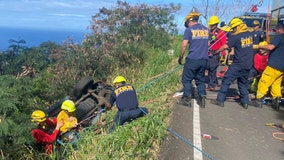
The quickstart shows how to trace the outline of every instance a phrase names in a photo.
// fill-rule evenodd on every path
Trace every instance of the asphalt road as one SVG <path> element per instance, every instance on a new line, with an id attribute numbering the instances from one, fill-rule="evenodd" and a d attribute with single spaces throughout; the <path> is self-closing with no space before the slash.
<path id="1" fill-rule="evenodd" d="M 218 160 L 284 160 L 284 141 L 281 141 L 274 138 L 272 134 L 276 132 L 283 131 L 266 125 L 267 123 L 284 124 L 284 106 L 281 106 L 279 111 L 274 110 L 270 105 L 266 105 L 262 108 L 258 108 L 251 106 L 247 109 L 243 109 L 234 99 L 228 99 L 225 103 L 225 108 L 210 104 L 209 101 L 217 96 L 217 92 L 207 92 L 206 108 L 202 109 L 197 105 L 195 100 L 192 100 L 193 107 L 189 108 L 181 105 L 175 104 L 172 109 L 171 120 L 168 128 L 169 132 L 167 137 L 164 141 L 162 145 L 159 157 L 160 160 L 201 160 L 205 159 Z M 231 87 L 229 97 L 237 94 L 236 86 L 234 83 Z M 211 139 L 203 138 L 202 134 L 206 134 L 211 135 Z M 178 98 L 173 98 L 173 100 L 178 100 Z"/>

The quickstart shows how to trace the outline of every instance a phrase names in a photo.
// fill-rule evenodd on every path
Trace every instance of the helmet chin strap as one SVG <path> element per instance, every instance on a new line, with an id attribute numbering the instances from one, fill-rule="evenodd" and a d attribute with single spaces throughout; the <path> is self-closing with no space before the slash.
<path id="1" fill-rule="evenodd" d="M 212 28 L 210 25 L 210 31 L 212 32 L 217 29 L 217 24 L 214 24 L 213 26 L 212 24 Z"/>
<path id="2" fill-rule="evenodd" d="M 187 20 L 184 25 L 187 29 L 189 27 L 188 22 L 189 24 L 189 20 Z"/>
<path id="3" fill-rule="evenodd" d="M 45 130 L 46 128 L 46 123 L 42 122 L 40 122 L 40 124 L 38 126 L 39 129 L 41 129 Z"/>

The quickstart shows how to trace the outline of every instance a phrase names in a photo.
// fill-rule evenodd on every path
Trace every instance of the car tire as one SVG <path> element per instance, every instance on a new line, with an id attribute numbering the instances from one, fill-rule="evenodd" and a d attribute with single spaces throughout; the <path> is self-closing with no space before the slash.
<path id="1" fill-rule="evenodd" d="M 76 109 L 76 115 L 78 122 L 79 122 L 90 116 L 97 110 L 98 110 L 98 106 L 96 102 L 91 98 L 87 98 L 87 99 L 78 104 L 77 108 Z"/>
<path id="2" fill-rule="evenodd" d="M 67 96 L 65 97 L 55 104 L 50 107 L 46 110 L 46 117 L 57 117 L 57 116 L 61 110 L 61 106 L 64 101 L 69 99 L 69 96 Z"/>
<path id="3" fill-rule="evenodd" d="M 87 89 L 92 85 L 94 81 L 93 81 L 92 77 L 88 76 L 89 77 L 85 77 L 80 80 L 75 86 L 74 91 L 73 93 L 75 98 L 76 98 L 76 100 L 80 99 L 82 95 L 86 94 L 88 90 Z"/>

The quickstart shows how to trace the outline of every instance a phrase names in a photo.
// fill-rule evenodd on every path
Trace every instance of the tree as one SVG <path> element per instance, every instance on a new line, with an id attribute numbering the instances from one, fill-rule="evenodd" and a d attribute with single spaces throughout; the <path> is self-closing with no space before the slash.
<path id="1" fill-rule="evenodd" d="M 147 47 L 152 48 L 168 49 L 169 44 L 171 40 L 171 35 L 177 34 L 176 25 L 174 22 L 174 14 L 180 7 L 172 4 L 164 6 L 150 6 L 143 4 L 132 6 L 125 2 L 118 1 L 117 6 L 110 9 L 105 8 L 101 8 L 99 12 L 92 17 L 92 22 L 89 28 L 92 30 L 92 35 L 86 37 L 82 46 L 73 43 L 72 41 L 66 42 L 62 49 L 55 50 L 48 56 L 52 62 L 57 62 L 48 69 L 48 74 L 55 75 L 51 77 L 50 81 L 58 88 L 56 88 L 58 92 L 71 93 L 70 87 L 80 79 L 85 76 L 92 76 L 98 79 L 104 79 L 116 68 L 121 67 L 127 67 L 131 65 L 138 65 L 144 62 L 143 59 L 144 59 Z"/>
<path id="2" fill-rule="evenodd" d="M 107 76 L 113 75 L 116 68 L 121 67 L 137 66 L 144 62 L 146 54 L 147 48 L 152 48 L 164 50 L 167 49 L 171 41 L 171 36 L 177 34 L 176 25 L 174 22 L 174 13 L 181 7 L 172 5 L 162 7 L 160 6 L 148 6 L 143 4 L 132 6 L 124 2 L 118 1 L 117 6 L 111 9 L 102 8 L 99 13 L 92 17 L 92 24 L 90 27 L 94 33 L 85 39 L 82 46 L 75 44 L 71 41 L 67 41 L 63 46 L 58 46 L 48 42 L 43 44 L 38 48 L 25 48 L 18 50 L 16 46 L 8 53 L 18 53 L 8 58 L 8 54 L 4 54 L 5 60 L 9 60 L 8 64 L 3 68 L 6 73 L 11 73 L 11 75 L 1 76 L 0 93 L 2 107 L 0 109 L 0 138 L 1 136 L 0 145 L 1 147 L 0 152 L 5 150 L 5 155 L 0 158 L 16 159 L 23 155 L 22 159 L 27 159 L 27 155 L 33 154 L 35 152 L 25 150 L 26 146 L 30 145 L 32 140 L 29 135 L 30 127 L 26 127 L 22 128 L 21 126 L 31 126 L 29 118 L 31 113 L 34 109 L 44 109 L 65 96 L 68 95 L 72 96 L 74 87 L 78 80 L 85 76 L 91 76 L 95 79 L 106 79 Z M 16 79 L 14 75 L 22 65 L 31 66 L 36 69 L 39 75 L 32 78 L 27 77 L 23 77 Z M 45 61 L 48 56 L 49 61 Z M 21 152 L 14 151 L 25 151 L 25 153 Z M 12 137 L 12 141 L 8 140 Z"/>
<path id="3" fill-rule="evenodd" d="M 19 41 L 12 39 L 9 40 L 10 45 L 9 45 L 8 49 L 10 49 L 10 52 L 7 52 L 13 55 L 19 54 L 19 53 L 27 47 L 23 46 L 27 43 L 26 42 L 25 40 L 19 40 Z"/>
<path id="4" fill-rule="evenodd" d="M 174 18 L 174 14 L 180 7 L 172 4 L 163 6 L 148 6 L 144 4 L 134 6 L 130 6 L 127 2 L 118 1 L 117 6 L 111 9 L 101 8 L 98 14 L 92 16 L 92 25 L 89 27 L 92 31 L 92 35 L 86 39 L 85 47 L 88 47 L 88 51 L 91 51 L 94 56 L 100 67 L 107 68 L 113 67 L 116 65 L 122 67 L 131 64 L 137 64 L 142 63 L 145 49 L 143 49 L 143 45 L 147 44 L 152 47 L 157 48 L 166 49 L 170 41 L 169 34 L 173 35 L 177 34 L 176 26 L 173 22 Z M 92 43 L 92 46 L 88 45 Z"/>
<path id="5" fill-rule="evenodd" d="M 30 135 L 30 130 L 32 126 L 30 120 L 30 113 L 34 108 L 33 90 L 32 88 L 31 81 L 27 78 L 17 79 L 13 76 L 6 75 L 4 76 L 0 76 L 0 82 L 1 80 L 0 89 L 0 99 L 1 97 L 0 106 L 1 104 L 0 111 L 0 142 L 1 150 L 0 148 L 1 155 L 1 159 L 17 159 L 21 157 L 27 153 L 26 146 L 32 142 Z"/>
<path id="6" fill-rule="evenodd" d="M 193 1 L 195 7 L 196 5 L 197 10 L 202 14 L 207 24 L 208 21 L 211 15 L 216 15 L 222 20 L 227 22 L 228 23 L 230 19 L 231 19 L 236 16 L 239 16 L 243 14 L 246 12 L 250 11 L 251 5 L 255 3 L 252 3 L 255 1 L 251 0 L 230 0 L 226 1 L 222 0 L 198 0 L 198 2 L 194 0 Z"/>

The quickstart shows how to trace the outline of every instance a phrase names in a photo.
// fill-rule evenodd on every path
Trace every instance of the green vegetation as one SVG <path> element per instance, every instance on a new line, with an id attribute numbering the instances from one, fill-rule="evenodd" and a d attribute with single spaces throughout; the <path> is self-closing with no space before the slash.
<path id="1" fill-rule="evenodd" d="M 0 55 L 0 95 L 1 99 L 0 118 L 0 154 L 1 159 L 40 159 L 41 155 L 35 151 L 30 131 L 34 126 L 30 121 L 30 115 L 34 109 L 45 109 L 58 101 L 67 95 L 73 96 L 74 85 L 82 78 L 86 76 L 92 76 L 94 80 L 102 79 L 112 83 L 113 76 L 120 75 L 125 76 L 129 83 L 133 84 L 138 92 L 140 105 L 149 108 L 150 112 L 149 116 L 142 117 L 130 123 L 117 128 L 114 132 L 108 134 L 109 125 L 103 125 L 99 128 L 85 128 L 80 135 L 80 139 L 76 144 L 80 149 L 73 152 L 71 147 L 67 149 L 67 159 L 157 159 L 160 144 L 166 133 L 165 127 L 173 101 L 172 95 L 180 84 L 180 77 L 181 73 L 177 67 L 177 59 L 181 38 L 176 36 L 176 26 L 173 22 L 175 13 L 180 6 L 169 5 L 163 6 L 148 6 L 143 4 L 131 7 L 128 3 L 118 1 L 117 6 L 111 10 L 104 8 L 92 18 L 91 28 L 94 34 L 85 39 L 83 45 L 77 45 L 70 42 L 63 46 L 59 46 L 51 42 L 46 42 L 38 47 L 28 48 L 23 46 L 25 41 L 17 42 L 13 41 L 10 49 Z M 116 111 L 112 110 L 105 112 L 105 124 L 111 122 Z M 174 49 L 176 53 L 172 56 L 167 54 L 167 49 Z M 55 152 L 50 158 L 55 159 Z M 170 71 L 175 71 L 170 74 L 165 74 Z"/>
<path id="2" fill-rule="evenodd" d="M 81 148 L 74 156 L 80 159 L 85 159 L 89 158 L 94 159 L 151 159 L 149 158 L 157 159 L 157 155 L 161 141 L 164 137 L 166 133 L 165 129 L 167 118 L 170 113 L 170 108 L 174 101 L 171 97 L 179 85 L 180 72 L 175 72 L 159 80 L 150 78 L 157 75 L 164 74 L 169 71 L 170 71 L 176 67 L 176 58 L 168 55 L 163 51 L 151 50 L 147 53 L 155 54 L 155 56 L 149 56 L 148 63 L 139 69 L 128 69 L 126 73 L 132 73 L 133 78 L 130 83 L 133 83 L 137 90 L 154 81 L 157 80 L 156 82 L 146 88 L 140 90 L 138 94 L 141 106 L 146 106 L 150 111 L 149 115 L 138 119 L 130 123 L 117 128 L 113 133 L 109 134 L 108 133 L 109 126 L 105 126 L 100 130 L 100 134 L 94 134 L 94 132 L 83 132 L 81 137 L 83 140 L 79 142 Z M 113 117 L 116 111 L 107 111 L 107 119 L 105 123 L 108 123 Z M 130 74 L 126 74 L 127 77 Z"/>

